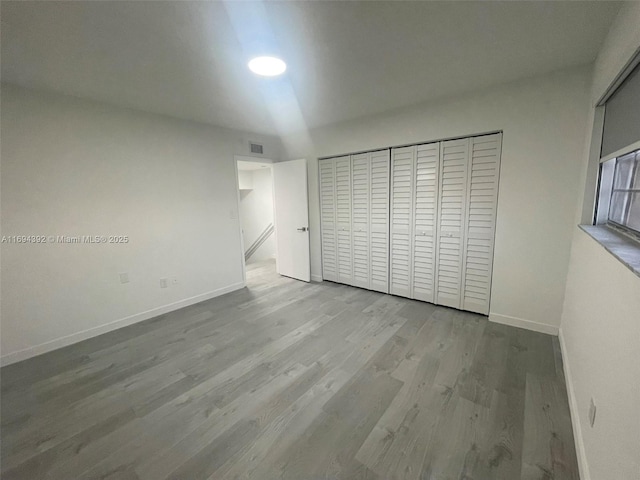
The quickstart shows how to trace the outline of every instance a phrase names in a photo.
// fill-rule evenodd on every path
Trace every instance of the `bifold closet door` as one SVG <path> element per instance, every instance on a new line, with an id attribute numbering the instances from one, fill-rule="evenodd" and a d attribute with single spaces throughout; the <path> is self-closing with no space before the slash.
<path id="1" fill-rule="evenodd" d="M 353 262 L 353 286 L 370 289 L 371 272 L 370 257 L 370 181 L 371 177 L 370 164 L 370 154 L 364 153 L 351 156 L 352 196 L 352 240 Z"/>
<path id="2" fill-rule="evenodd" d="M 463 292 L 462 304 L 459 308 L 487 315 L 489 310 L 495 230 L 502 134 L 496 134 L 470 138 L 470 164 L 467 189 L 469 193 L 464 246 Z"/>
<path id="3" fill-rule="evenodd" d="M 321 207 L 322 254 L 323 278 L 327 280 L 351 284 L 353 279 L 353 266 L 351 228 L 352 210 L 351 201 L 352 195 L 351 188 L 351 160 L 349 156 L 319 160 L 319 180 Z"/>
<path id="4" fill-rule="evenodd" d="M 457 308 L 461 308 L 462 291 L 464 235 L 464 223 L 466 216 L 467 192 L 467 177 L 469 161 L 469 152 L 470 138 L 441 142 L 441 150 L 440 191 L 437 230 L 436 272 L 435 303 L 441 305 Z"/>
<path id="5" fill-rule="evenodd" d="M 390 190 L 389 184 L 390 166 L 390 151 L 388 149 L 370 153 L 370 263 L 370 289 L 385 293 L 389 293 L 389 212 Z"/>
<path id="6" fill-rule="evenodd" d="M 413 245 L 413 214 L 415 153 L 416 146 L 393 148 L 391 152 L 391 195 L 389 265 L 390 272 L 389 279 L 389 293 L 410 298 L 412 294 L 412 273 L 413 257 L 412 253 Z"/>
<path id="7" fill-rule="evenodd" d="M 335 159 L 327 159 L 319 161 L 319 178 L 321 225 L 322 270 L 323 279 L 331 281 L 338 281 L 337 258 L 336 201 L 335 182 L 336 178 L 335 163 Z"/>
<path id="8" fill-rule="evenodd" d="M 387 293 L 388 289 L 389 233 L 389 182 L 390 160 L 389 150 L 371 152 L 323 160 L 319 160 L 319 178 L 321 209 L 323 278 L 329 280 Z"/>
<path id="9" fill-rule="evenodd" d="M 436 246 L 435 242 L 439 184 L 440 143 L 426 144 L 392 149 L 391 198 L 390 292 L 394 294 L 431 302 L 434 302 Z"/>
<path id="10" fill-rule="evenodd" d="M 334 159 L 335 163 L 336 177 L 335 183 L 336 201 L 336 241 L 337 263 L 337 281 L 343 283 L 351 285 L 353 281 L 352 223 L 351 186 L 351 161 L 350 156 L 343 156 Z"/>
<path id="11" fill-rule="evenodd" d="M 325 279 L 484 314 L 489 310 L 502 134 L 494 134 L 456 140 L 411 146 L 322 160 L 319 168 L 321 204 L 323 275 Z"/>
<path id="12" fill-rule="evenodd" d="M 411 298 L 431 302 L 435 301 L 436 232 L 439 186 L 440 142 L 416 146 L 414 193 L 413 236 L 413 266 L 412 273 L 413 277 Z"/>

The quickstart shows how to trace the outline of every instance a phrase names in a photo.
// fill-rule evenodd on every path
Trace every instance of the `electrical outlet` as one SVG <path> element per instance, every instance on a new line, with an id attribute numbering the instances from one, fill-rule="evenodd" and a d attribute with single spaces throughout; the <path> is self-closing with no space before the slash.
<path id="1" fill-rule="evenodd" d="M 167 288 L 168 286 L 168 279 L 166 278 L 160 278 L 160 288 Z"/>
<path id="2" fill-rule="evenodd" d="M 596 417 L 596 408 L 595 402 L 593 398 L 591 398 L 589 410 L 589 419 L 590 425 L 593 429 L 595 421 Z"/>
<path id="3" fill-rule="evenodd" d="M 119 273 L 119 275 L 120 283 L 123 284 L 129 283 L 129 276 L 127 272 L 121 272 L 123 273 Z"/>

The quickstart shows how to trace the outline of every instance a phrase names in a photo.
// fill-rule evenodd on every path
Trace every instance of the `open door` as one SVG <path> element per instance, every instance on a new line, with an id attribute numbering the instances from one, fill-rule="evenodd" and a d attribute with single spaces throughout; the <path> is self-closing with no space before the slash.
<path id="1" fill-rule="evenodd" d="M 310 282 L 310 247 L 308 210 L 307 175 L 307 164 L 306 159 L 274 163 L 273 168 L 275 233 L 276 231 L 276 269 L 279 274 L 307 282 Z"/>

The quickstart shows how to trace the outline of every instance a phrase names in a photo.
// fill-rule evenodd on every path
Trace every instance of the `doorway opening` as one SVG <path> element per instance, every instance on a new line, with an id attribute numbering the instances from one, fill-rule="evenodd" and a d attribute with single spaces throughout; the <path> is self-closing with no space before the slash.
<path id="1" fill-rule="evenodd" d="M 310 283 L 310 248 L 306 159 L 291 160 L 274 163 L 268 159 L 243 156 L 235 156 L 238 184 L 238 207 L 240 222 L 243 273 L 246 286 L 254 286 L 252 280 L 255 275 L 262 275 L 274 270 L 279 275 Z M 258 264 L 262 268 L 255 268 L 254 264 Z"/>
<path id="2" fill-rule="evenodd" d="M 245 279 L 248 286 L 261 283 L 259 279 L 275 276 L 276 268 L 276 251 L 272 161 L 267 159 L 255 159 L 251 157 L 236 157 L 238 176 L 239 206 L 239 213 L 244 257 Z"/>

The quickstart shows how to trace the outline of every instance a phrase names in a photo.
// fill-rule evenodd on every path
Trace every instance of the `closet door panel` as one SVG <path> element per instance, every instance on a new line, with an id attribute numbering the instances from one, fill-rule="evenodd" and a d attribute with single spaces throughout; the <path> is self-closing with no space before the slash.
<path id="1" fill-rule="evenodd" d="M 414 230 L 413 247 L 413 298 L 434 303 L 435 296 L 436 231 L 439 182 L 440 142 L 416 146 L 415 174 Z"/>
<path id="2" fill-rule="evenodd" d="M 319 160 L 319 182 L 321 210 L 321 230 L 322 252 L 322 261 L 323 279 L 331 281 L 338 281 L 337 268 L 337 252 L 335 211 L 336 207 L 335 184 L 335 159 Z"/>
<path id="3" fill-rule="evenodd" d="M 370 243 L 369 239 L 370 193 L 370 154 L 366 153 L 351 156 L 352 180 L 352 227 L 353 249 L 353 279 L 352 284 L 357 287 L 370 288 Z"/>
<path id="4" fill-rule="evenodd" d="M 370 289 L 385 293 L 389 293 L 389 212 L 390 190 L 389 186 L 390 150 L 384 150 L 370 153 L 370 263 L 371 267 L 370 274 Z"/>
<path id="5" fill-rule="evenodd" d="M 413 230 L 414 169 L 415 147 L 393 148 L 391 154 L 391 184 L 390 255 L 389 259 L 390 263 L 389 290 L 392 294 L 408 297 L 412 296 L 412 288 L 413 244 L 412 240 Z"/>
<path id="6" fill-rule="evenodd" d="M 501 134 L 473 137 L 470 141 L 471 154 L 468 187 L 469 197 L 466 218 L 466 231 L 464 245 L 464 254 L 463 301 L 462 309 L 488 315 L 489 309 L 495 230 L 501 146 Z"/>
<path id="7" fill-rule="evenodd" d="M 502 134 L 495 134 L 457 140 L 397 148 L 324 160 L 319 162 L 319 180 L 321 208 L 323 278 L 334 281 L 484 314 L 489 312 Z"/>
<path id="8" fill-rule="evenodd" d="M 469 158 L 469 139 L 442 142 L 442 156 L 441 161 L 439 210 L 438 214 L 437 249 L 435 303 L 456 308 L 461 308 L 462 290 L 464 221 L 466 208 L 467 194 L 467 177 Z"/>
<path id="9" fill-rule="evenodd" d="M 353 261 L 351 227 L 352 218 L 351 193 L 351 162 L 349 156 L 335 158 L 336 180 L 335 179 L 336 203 L 336 217 L 337 273 L 339 282 L 348 284 L 352 284 L 353 278 Z"/>

